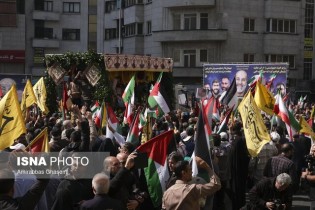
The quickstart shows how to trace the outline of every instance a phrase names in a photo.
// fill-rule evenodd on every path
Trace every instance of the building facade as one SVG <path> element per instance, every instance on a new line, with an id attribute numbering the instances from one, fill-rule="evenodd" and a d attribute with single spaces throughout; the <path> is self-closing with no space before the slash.
<path id="1" fill-rule="evenodd" d="M 0 73 L 32 74 L 35 78 L 43 75 L 45 70 L 43 63 L 44 54 L 60 54 L 68 51 L 81 52 L 93 49 L 100 53 L 114 53 L 148 55 L 174 58 L 174 69 L 173 74 L 175 83 L 202 85 L 202 64 L 207 63 L 263 62 L 289 62 L 288 85 L 293 92 L 304 91 L 315 93 L 315 81 L 313 45 L 314 0 L 246 0 L 242 1 L 224 0 L 78 0 L 0 0 Z M 4 57 L 11 53 L 11 57 L 23 54 L 25 59 L 8 62 Z"/>

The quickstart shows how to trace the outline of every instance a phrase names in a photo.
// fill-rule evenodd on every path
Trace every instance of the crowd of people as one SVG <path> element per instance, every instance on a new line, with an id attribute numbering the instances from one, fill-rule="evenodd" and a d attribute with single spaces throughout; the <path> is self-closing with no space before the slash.
<path id="1" fill-rule="evenodd" d="M 276 124 L 272 125 L 268 116 L 264 115 L 264 122 L 270 134 L 271 141 L 264 145 L 257 157 L 250 157 L 247 149 L 240 116 L 235 116 L 230 121 L 228 130 L 220 133 L 211 135 L 210 152 L 213 164 L 209 165 L 199 157 L 193 157 L 198 119 L 198 110 L 192 108 L 190 112 L 185 112 L 180 109 L 172 111 L 150 125 L 152 129 L 151 138 L 169 130 L 173 130 L 176 145 L 168 156 L 168 169 L 171 175 L 165 184 L 166 188 L 159 207 L 154 207 L 148 193 L 147 184 L 143 168 L 135 168 L 135 160 L 138 154 L 134 151 L 138 145 L 122 141 L 128 135 L 129 127 L 123 123 L 123 116 L 118 116 L 120 129 L 116 130 L 109 125 L 109 130 L 116 135 L 112 138 L 106 137 L 107 127 L 97 128 L 89 107 L 73 105 L 69 114 L 64 120 L 60 113 L 27 115 L 26 122 L 27 132 L 16 139 L 14 144 L 0 152 L 9 154 L 7 158 L 1 158 L 0 181 L 0 209 L 53 209 L 126 209 L 130 210 L 141 209 L 145 210 L 152 209 L 209 209 L 218 210 L 231 209 L 235 210 L 244 209 L 291 209 L 293 194 L 299 191 L 301 178 L 310 182 L 314 182 L 315 178 L 305 156 L 315 151 L 310 138 L 302 133 L 295 134 L 293 139 L 289 139 L 284 128 Z M 53 177 L 49 179 L 37 179 L 35 175 L 22 176 L 16 173 L 12 159 L 19 153 L 24 153 L 26 148 L 32 141 L 44 128 L 48 128 L 50 152 L 70 152 L 74 154 L 82 152 L 108 152 L 109 156 L 104 159 L 102 169 L 90 179 L 81 178 L 83 171 L 77 168 L 71 168 L 70 175 L 59 177 Z M 302 107 L 292 107 L 296 116 L 303 116 L 307 120 L 311 118 L 311 106 L 306 104 Z M 207 171 L 208 178 L 192 177 L 192 168 L 191 163 L 195 159 L 198 168 Z M 212 123 L 212 131 L 216 130 L 220 123 Z M 77 97 L 72 101 L 76 104 Z"/>

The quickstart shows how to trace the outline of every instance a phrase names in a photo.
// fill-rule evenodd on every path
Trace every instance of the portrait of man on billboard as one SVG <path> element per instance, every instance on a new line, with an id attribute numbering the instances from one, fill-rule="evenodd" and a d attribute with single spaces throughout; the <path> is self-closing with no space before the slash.
<path id="1" fill-rule="evenodd" d="M 247 84 L 247 72 L 243 70 L 239 70 L 235 75 L 236 84 L 237 88 L 237 96 L 242 97 L 244 96 L 246 90 Z"/>
<path id="2" fill-rule="evenodd" d="M 224 76 L 223 78 L 222 76 L 221 83 L 221 88 L 222 92 L 227 91 L 229 89 L 230 85 L 230 79 L 228 77 Z"/>

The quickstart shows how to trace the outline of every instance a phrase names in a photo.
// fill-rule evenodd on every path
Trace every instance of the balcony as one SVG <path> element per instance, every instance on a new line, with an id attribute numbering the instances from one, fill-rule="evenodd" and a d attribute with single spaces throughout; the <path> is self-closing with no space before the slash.
<path id="1" fill-rule="evenodd" d="M 49 48 L 59 48 L 60 46 L 60 40 L 56 39 L 45 39 L 33 38 L 32 43 L 32 47 Z"/>
<path id="2" fill-rule="evenodd" d="M 204 7 L 212 7 L 216 5 L 215 0 L 184 0 L 186 1 L 180 0 L 171 0 L 173 1 L 165 0 L 161 0 L 160 6 L 161 5 L 163 5 L 163 7 Z"/>
<path id="3" fill-rule="evenodd" d="M 40 20 L 55 21 L 59 21 L 60 19 L 60 14 L 55 12 L 42 11 L 34 10 L 33 13 L 33 19 L 36 20 Z"/>
<path id="4" fill-rule="evenodd" d="M 173 42 L 192 41 L 199 41 L 197 42 L 204 41 L 223 41 L 227 40 L 228 32 L 226 29 L 210 29 L 206 30 L 175 30 L 155 31 L 153 33 L 155 41 L 164 42 Z"/>

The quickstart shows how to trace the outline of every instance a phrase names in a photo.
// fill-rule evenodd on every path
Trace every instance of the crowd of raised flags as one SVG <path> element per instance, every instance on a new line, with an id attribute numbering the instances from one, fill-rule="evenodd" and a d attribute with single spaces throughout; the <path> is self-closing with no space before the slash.
<path id="1" fill-rule="evenodd" d="M 249 90 L 240 102 L 236 94 L 236 89 L 235 78 L 226 93 L 219 98 L 214 97 L 202 99 L 199 109 L 194 155 L 201 157 L 210 165 L 212 164 L 210 152 L 211 142 L 211 133 L 217 133 L 226 132 L 230 124 L 233 124 L 234 120 L 242 120 L 248 153 L 253 157 L 257 156 L 264 144 L 270 141 L 270 136 L 264 123 L 262 114 L 269 119 L 278 123 L 283 122 L 287 130 L 289 139 L 292 140 L 294 134 L 302 132 L 314 139 L 315 135 L 312 129 L 312 125 L 314 118 L 314 105 L 312 108 L 312 113 L 307 122 L 301 115 L 297 120 L 289 106 L 291 102 L 283 100 L 281 94 L 273 95 L 269 90 L 272 83 L 275 78 L 275 74 L 271 76 L 268 81 L 263 84 L 265 80 L 262 73 L 253 77 L 249 82 Z M 146 125 L 153 127 L 148 120 L 153 118 L 157 119 L 171 111 L 162 93 L 160 85 L 163 74 L 161 72 L 155 84 L 150 91 L 148 99 L 148 107 L 135 108 L 135 76 L 132 77 L 125 90 L 122 96 L 125 105 L 124 122 L 130 127 L 126 141 L 138 146 L 137 152 L 147 153 L 148 157 L 148 166 L 145 170 L 149 193 L 154 204 L 157 206 L 161 203 L 162 196 L 165 189 L 163 185 L 168 176 L 167 173 L 167 162 L 168 146 L 172 139 L 174 131 L 168 131 L 150 140 L 148 135 L 145 143 L 141 145 L 141 134 Z M 22 96 L 21 104 L 19 102 L 15 85 L 3 96 L 0 102 L 0 151 L 14 144 L 14 140 L 21 135 L 26 133 L 25 121 L 24 120 L 28 114 L 27 110 L 36 105 L 41 112 L 45 114 L 50 114 L 45 101 L 47 96 L 44 80 L 42 77 L 33 87 L 29 80 L 27 81 Z M 120 123 L 112 107 L 107 102 L 96 102 L 91 109 L 96 127 L 100 129 L 106 126 L 108 127 L 106 134 L 109 139 L 113 137 L 112 129 L 116 130 Z M 48 139 L 49 134 L 46 127 L 27 147 L 31 152 L 49 152 Z M 66 87 L 64 86 L 61 109 L 64 116 L 71 111 L 71 100 L 68 95 Z M 301 96 L 297 105 L 303 109 L 307 98 Z M 239 113 L 241 118 L 237 117 Z"/>

